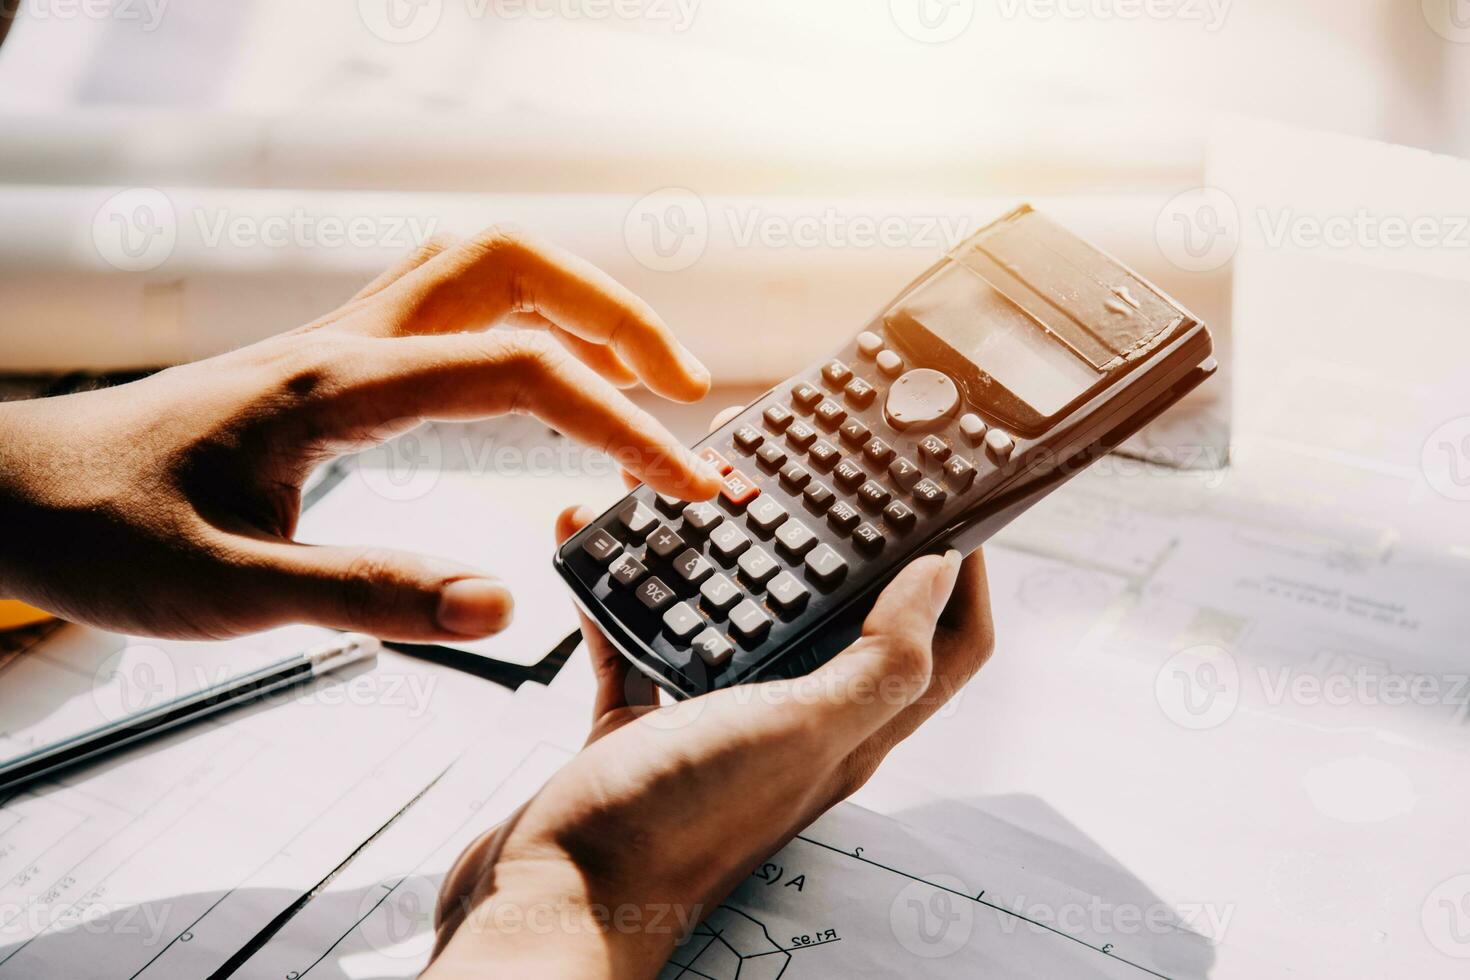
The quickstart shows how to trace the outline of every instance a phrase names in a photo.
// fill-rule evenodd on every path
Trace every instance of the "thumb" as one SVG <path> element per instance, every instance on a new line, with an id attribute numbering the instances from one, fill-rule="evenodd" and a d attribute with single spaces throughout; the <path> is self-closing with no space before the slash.
<path id="1" fill-rule="evenodd" d="M 321 546 L 253 541 L 248 545 L 252 599 L 276 622 L 299 622 L 369 633 L 383 639 L 422 642 L 486 636 L 504 630 L 512 619 L 513 599 L 503 583 L 480 572 L 446 561 L 389 549 Z"/>
<path id="2" fill-rule="evenodd" d="M 825 723 L 829 731 L 838 731 L 849 746 L 865 739 L 927 691 L 933 672 L 933 636 L 957 580 L 962 558 L 956 550 L 945 554 L 924 556 L 908 564 L 884 589 L 864 623 L 862 638 L 811 675 L 831 715 Z"/>

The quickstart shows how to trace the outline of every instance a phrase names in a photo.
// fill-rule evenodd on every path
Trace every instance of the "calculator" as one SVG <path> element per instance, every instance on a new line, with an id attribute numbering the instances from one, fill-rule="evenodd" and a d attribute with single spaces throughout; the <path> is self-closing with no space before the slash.
<path id="1" fill-rule="evenodd" d="M 703 442 L 698 451 L 723 474 L 722 491 L 711 501 L 690 503 L 640 487 L 561 546 L 554 561 L 579 605 L 633 663 L 678 698 L 744 683 L 808 673 L 853 642 L 880 589 L 913 557 L 953 547 L 967 554 L 1029 507 L 1134 433 L 1216 371 L 1208 328 L 1154 285 L 1026 205 L 978 231 L 907 286 L 889 306 L 829 358 L 768 391 Z"/>

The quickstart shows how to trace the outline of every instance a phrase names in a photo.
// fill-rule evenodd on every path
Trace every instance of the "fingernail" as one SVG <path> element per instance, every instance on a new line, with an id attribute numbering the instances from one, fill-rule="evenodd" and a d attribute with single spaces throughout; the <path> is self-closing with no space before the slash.
<path id="1" fill-rule="evenodd" d="M 944 569 L 942 573 L 936 576 L 933 584 L 934 592 L 934 605 L 936 609 L 943 610 L 954 590 L 962 562 L 962 555 L 956 549 L 948 549 L 943 556 Z"/>
<path id="2" fill-rule="evenodd" d="M 709 371 L 697 357 L 685 347 L 681 346 L 681 353 L 687 369 L 692 379 L 701 384 L 708 384 L 711 380 L 711 375 Z"/>
<path id="3" fill-rule="evenodd" d="M 443 629 L 464 636 L 484 636 L 501 631 L 511 622 L 513 610 L 513 597 L 501 582 L 486 578 L 468 578 L 452 582 L 442 589 L 437 612 L 438 623 Z"/>

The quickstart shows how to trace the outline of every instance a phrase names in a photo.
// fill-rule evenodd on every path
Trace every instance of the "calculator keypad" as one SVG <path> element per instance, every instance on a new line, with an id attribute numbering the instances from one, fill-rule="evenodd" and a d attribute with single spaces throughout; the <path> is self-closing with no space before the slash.
<path id="1" fill-rule="evenodd" d="M 822 615 L 850 589 L 867 587 L 866 565 L 901 561 L 932 534 L 956 501 L 990 485 L 1016 447 L 1014 437 L 970 412 L 924 427 L 899 428 L 884 415 L 889 396 L 908 366 L 876 333 L 865 333 L 851 352 L 778 390 L 698 452 L 724 476 L 721 492 L 713 501 L 690 503 L 644 490 L 618 506 L 577 542 L 579 552 L 600 578 L 595 591 L 636 634 L 673 668 L 716 679 L 745 677 L 813 615 Z"/>

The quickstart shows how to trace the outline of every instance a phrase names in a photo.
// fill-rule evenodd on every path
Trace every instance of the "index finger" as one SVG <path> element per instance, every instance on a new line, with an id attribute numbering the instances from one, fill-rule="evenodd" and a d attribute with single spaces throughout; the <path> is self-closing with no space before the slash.
<path id="1" fill-rule="evenodd" d="M 393 307 L 389 325 L 393 333 L 456 332 L 483 328 L 512 313 L 535 313 L 589 343 L 608 346 L 620 356 L 650 390 L 673 399 L 692 402 L 704 396 L 710 387 L 710 373 L 678 341 L 669 328 L 647 303 L 599 268 L 572 253 L 512 229 L 494 228 L 441 254 L 385 290 L 382 298 Z"/>

